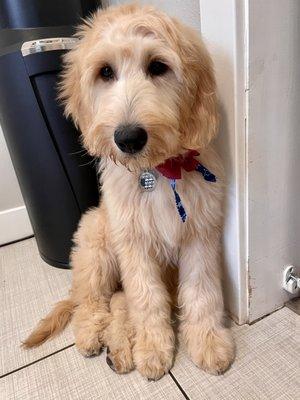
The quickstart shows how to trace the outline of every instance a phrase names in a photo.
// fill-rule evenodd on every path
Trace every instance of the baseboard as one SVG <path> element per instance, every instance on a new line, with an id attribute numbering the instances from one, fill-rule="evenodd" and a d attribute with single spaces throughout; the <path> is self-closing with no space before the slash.
<path id="1" fill-rule="evenodd" d="M 6 210 L 0 212 L 0 245 L 1 245 L 25 238 L 33 234 L 33 232 L 27 212 L 26 207 L 24 206 Z"/>

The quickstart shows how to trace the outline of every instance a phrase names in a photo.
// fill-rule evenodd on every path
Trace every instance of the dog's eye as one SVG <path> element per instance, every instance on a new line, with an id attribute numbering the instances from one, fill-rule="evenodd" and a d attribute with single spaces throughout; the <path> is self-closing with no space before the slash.
<path id="1" fill-rule="evenodd" d="M 108 81 L 114 79 L 115 75 L 113 69 L 108 65 L 104 65 L 100 70 L 100 75 L 103 80 Z"/>
<path id="2" fill-rule="evenodd" d="M 163 75 L 168 71 L 169 67 L 164 63 L 160 61 L 151 61 L 148 67 L 148 73 L 152 76 L 159 76 Z"/>

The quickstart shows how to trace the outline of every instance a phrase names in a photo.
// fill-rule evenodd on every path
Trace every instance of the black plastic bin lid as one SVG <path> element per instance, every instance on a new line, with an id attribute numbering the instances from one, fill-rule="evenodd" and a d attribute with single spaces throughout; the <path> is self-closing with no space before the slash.
<path id="1" fill-rule="evenodd" d="M 5 29 L 18 29 L 69 25 L 73 25 L 77 24 L 81 17 L 85 17 L 101 5 L 101 1 L 97 0 L 0 0 L 0 28 Z"/>
<path id="2" fill-rule="evenodd" d="M 85 18 L 102 5 L 100 0 L 0 0 L 0 56 L 20 50 L 23 43 L 37 39 L 56 37 L 68 37 L 73 35 L 75 31 L 75 26 L 79 23 L 81 18 Z"/>

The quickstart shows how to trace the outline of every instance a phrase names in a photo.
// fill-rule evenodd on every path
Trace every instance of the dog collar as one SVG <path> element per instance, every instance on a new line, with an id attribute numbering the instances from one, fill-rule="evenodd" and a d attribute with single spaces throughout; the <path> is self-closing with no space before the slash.
<path id="1" fill-rule="evenodd" d="M 188 152 L 177 157 L 168 159 L 163 163 L 157 166 L 155 170 L 147 171 L 142 172 L 139 179 L 140 186 L 146 191 L 151 191 L 155 189 L 157 182 L 157 171 L 159 172 L 168 179 L 171 187 L 174 194 L 176 207 L 182 222 L 185 222 L 187 218 L 186 212 L 176 188 L 176 180 L 180 179 L 182 178 L 181 171 L 183 169 L 188 172 L 195 171 L 201 173 L 204 179 L 209 182 L 216 182 L 216 177 L 194 157 L 201 155 L 195 150 L 189 150 Z"/>
<path id="2" fill-rule="evenodd" d="M 181 168 L 188 172 L 195 170 L 199 163 L 198 159 L 193 158 L 199 155 L 198 151 L 193 150 L 189 150 L 188 152 L 183 155 L 176 157 L 167 159 L 165 162 L 157 166 L 156 169 L 164 176 L 169 179 L 181 179 Z"/>

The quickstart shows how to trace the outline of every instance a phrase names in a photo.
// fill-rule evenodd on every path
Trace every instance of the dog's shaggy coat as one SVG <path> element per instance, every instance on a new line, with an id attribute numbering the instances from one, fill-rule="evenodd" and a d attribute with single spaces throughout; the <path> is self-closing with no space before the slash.
<path id="1" fill-rule="evenodd" d="M 221 163 L 209 143 L 216 135 L 218 123 L 215 82 L 211 60 L 202 42 L 191 29 L 153 8 L 128 5 L 99 11 L 80 28 L 78 45 L 65 56 L 65 64 L 60 93 L 65 105 L 66 112 L 80 128 L 84 145 L 91 155 L 101 158 L 102 197 L 99 207 L 88 211 L 82 218 L 74 239 L 75 243 L 71 256 L 73 280 L 70 298 L 57 304 L 53 311 L 43 320 L 23 344 L 27 347 L 36 346 L 60 332 L 71 318 L 77 347 L 84 356 L 98 354 L 103 345 L 109 346 L 111 359 L 117 372 L 127 372 L 135 366 L 148 379 L 158 379 L 172 367 L 174 348 L 174 333 L 171 324 L 171 299 L 174 295 L 174 280 L 178 279 L 175 292 L 180 322 L 180 337 L 185 344 L 189 355 L 196 365 L 211 373 L 221 373 L 227 369 L 234 357 L 234 347 L 230 331 L 223 326 L 223 304 L 220 274 L 220 234 L 222 221 L 223 175 Z M 180 220 L 168 180 L 160 174 L 155 191 L 143 193 L 137 183 L 141 171 L 153 168 L 168 159 L 185 153 L 189 148 L 200 152 L 199 160 L 218 177 L 216 183 L 207 183 L 198 172 L 183 172 L 176 186 L 189 217 L 185 223 Z M 114 141 L 114 132 L 119 125 L 136 124 L 147 130 L 148 141 L 143 150 L 135 154 L 121 153 Z M 154 59 L 167 65 L 165 72 L 157 76 L 152 76 L 148 66 Z M 108 66 L 113 74 L 107 78 L 99 73 Z"/>

